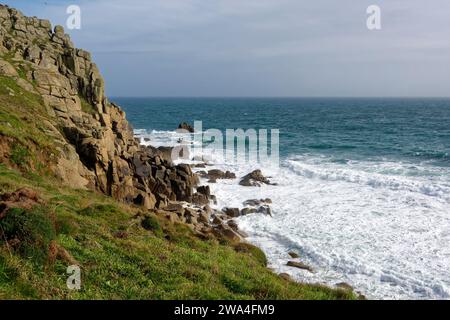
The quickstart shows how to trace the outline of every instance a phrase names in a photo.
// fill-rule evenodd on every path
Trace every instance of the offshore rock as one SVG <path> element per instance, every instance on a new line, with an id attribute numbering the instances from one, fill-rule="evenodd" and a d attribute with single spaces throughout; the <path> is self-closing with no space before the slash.
<path id="1" fill-rule="evenodd" d="M 269 180 L 268 178 L 264 177 L 261 171 L 262 170 L 255 170 L 243 177 L 239 183 L 240 185 L 245 186 L 255 186 L 259 187 L 263 184 L 266 184 L 270 185 L 272 184 Z"/>

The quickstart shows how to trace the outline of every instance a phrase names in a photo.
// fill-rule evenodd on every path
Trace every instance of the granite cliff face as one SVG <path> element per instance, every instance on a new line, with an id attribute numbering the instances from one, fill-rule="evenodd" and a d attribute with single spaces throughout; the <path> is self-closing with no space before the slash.
<path id="1" fill-rule="evenodd" d="M 198 182 L 198 178 L 187 165 L 173 165 L 170 159 L 157 149 L 140 146 L 133 136 L 133 132 L 120 107 L 108 101 L 104 91 L 104 82 L 95 63 L 88 52 L 75 48 L 69 37 L 61 26 L 56 26 L 53 30 L 49 21 L 25 16 L 15 9 L 0 5 L 0 76 L 12 78 L 23 90 L 41 97 L 44 105 L 47 118 L 43 129 L 56 147 L 55 160 L 48 163 L 49 169 L 66 183 L 74 187 L 94 189 L 124 202 L 137 204 L 149 209 L 166 207 L 170 201 L 191 201 L 199 198 L 199 194 L 194 195 L 193 188 Z M 7 150 L 0 154 L 6 160 L 10 155 Z"/>

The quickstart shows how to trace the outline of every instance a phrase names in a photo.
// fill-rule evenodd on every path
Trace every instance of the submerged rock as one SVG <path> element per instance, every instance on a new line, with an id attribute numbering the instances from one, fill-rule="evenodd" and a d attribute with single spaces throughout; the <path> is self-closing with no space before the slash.
<path id="1" fill-rule="evenodd" d="M 237 176 L 233 173 L 229 171 L 224 171 L 217 169 L 212 169 L 207 172 L 205 171 L 198 172 L 198 173 L 201 177 L 209 179 L 210 181 L 214 181 L 214 182 L 219 179 L 235 179 L 236 177 Z"/>
<path id="2" fill-rule="evenodd" d="M 310 271 L 308 272 L 313 272 L 313 269 L 309 266 L 301 262 L 293 261 L 289 261 L 287 264 L 287 266 L 298 268 L 300 269 Z"/>
<path id="3" fill-rule="evenodd" d="M 271 204 L 272 202 L 272 200 L 268 198 L 264 199 L 252 199 L 244 201 L 243 204 L 245 206 L 255 206 L 253 207 L 263 204 Z"/>
<path id="4" fill-rule="evenodd" d="M 264 213 L 262 214 L 266 215 L 272 216 L 272 211 L 270 207 L 266 205 L 262 206 L 261 206 L 257 209 L 257 213 Z"/>
<path id="5" fill-rule="evenodd" d="M 289 274 L 285 273 L 280 273 L 279 276 L 284 279 L 288 281 L 292 281 L 293 280 L 291 276 Z"/>

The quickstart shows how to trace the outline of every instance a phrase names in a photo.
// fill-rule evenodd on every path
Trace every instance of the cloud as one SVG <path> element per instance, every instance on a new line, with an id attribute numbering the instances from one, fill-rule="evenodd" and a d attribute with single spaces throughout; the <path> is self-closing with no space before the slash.
<path id="1" fill-rule="evenodd" d="M 450 66 L 449 21 L 450 3 L 446 0 L 436 0 L 426 5 L 420 0 L 376 1 L 382 8 L 382 31 L 369 31 L 366 27 L 366 9 L 374 0 L 319 0 L 311 1 L 289 0 L 149 0 L 105 0 L 87 1 L 56 1 L 44 6 L 40 3 L 22 6 L 37 15 L 50 17 L 54 22 L 64 23 L 66 5 L 78 3 L 82 9 L 82 30 L 70 32 L 77 45 L 92 51 L 106 78 L 110 94 L 117 95 L 330 95 L 449 95 L 442 83 L 450 80 L 450 76 L 443 73 Z"/>

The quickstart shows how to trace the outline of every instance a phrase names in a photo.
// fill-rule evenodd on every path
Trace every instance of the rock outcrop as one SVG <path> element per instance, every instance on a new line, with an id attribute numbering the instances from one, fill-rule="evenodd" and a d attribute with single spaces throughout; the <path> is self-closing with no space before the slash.
<path id="1" fill-rule="evenodd" d="M 214 183 L 219 179 L 235 179 L 236 175 L 233 173 L 229 171 L 224 172 L 218 169 L 212 169 L 207 172 L 205 171 L 201 171 L 197 173 L 203 178 L 207 178 L 209 183 Z"/>
<path id="2" fill-rule="evenodd" d="M 296 268 L 309 271 L 310 272 L 314 272 L 314 270 L 309 266 L 301 262 L 295 261 L 288 261 L 287 266 Z"/>
<path id="3" fill-rule="evenodd" d="M 0 5 L 0 75 L 14 78 L 23 89 L 42 97 L 49 119 L 45 128 L 54 140 L 59 155 L 56 163 L 48 163 L 52 171 L 64 181 L 74 187 L 94 189 L 122 201 L 143 206 L 148 209 L 165 207 L 171 201 L 193 201 L 193 187 L 198 183 L 198 178 L 187 165 L 174 165 L 164 152 L 142 146 L 135 140 L 132 129 L 120 107 L 108 101 L 105 95 L 104 81 L 89 52 L 75 48 L 69 37 L 61 26 L 56 26 L 53 30 L 49 21 L 27 17 L 15 9 Z"/>
<path id="4" fill-rule="evenodd" d="M 269 181 L 269 179 L 262 174 L 261 170 L 255 170 L 243 177 L 239 183 L 240 185 L 245 186 L 253 186 L 260 187 L 262 184 L 275 185 Z"/>
<path id="5" fill-rule="evenodd" d="M 37 192 L 27 188 L 23 188 L 11 193 L 7 193 L 0 195 L 0 220 L 5 217 L 8 211 L 12 208 L 16 208 L 29 209 L 35 205 L 41 203 L 41 201 L 38 197 Z"/>
<path id="6" fill-rule="evenodd" d="M 179 124 L 178 129 L 181 130 L 186 131 L 190 133 L 194 133 L 195 131 L 193 127 L 189 124 L 185 122 L 183 122 Z"/>

